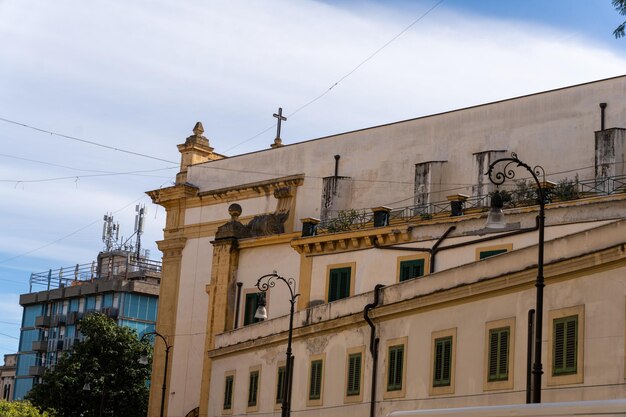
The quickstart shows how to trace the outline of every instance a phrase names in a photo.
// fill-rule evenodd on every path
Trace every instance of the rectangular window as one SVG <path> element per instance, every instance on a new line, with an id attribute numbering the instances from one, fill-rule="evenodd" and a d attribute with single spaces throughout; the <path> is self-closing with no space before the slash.
<path id="1" fill-rule="evenodd" d="M 452 351 L 452 337 L 444 337 L 446 338 L 435 339 L 435 350 L 433 384 L 434 387 L 449 386 L 451 381 Z"/>
<path id="2" fill-rule="evenodd" d="M 403 376 L 404 345 L 397 345 L 395 346 L 390 346 L 388 350 L 388 366 L 387 391 L 398 391 L 402 390 Z"/>
<path id="3" fill-rule="evenodd" d="M 321 393 L 323 373 L 323 360 L 319 360 L 315 360 L 311 362 L 310 378 L 309 391 L 309 400 L 321 400 Z"/>
<path id="4" fill-rule="evenodd" d="M 348 355 L 348 378 L 347 389 L 346 396 L 356 396 L 360 395 L 361 369 L 362 357 L 362 353 L 356 353 Z"/>
<path id="5" fill-rule="evenodd" d="M 260 293 L 248 293 L 245 298 L 244 321 L 244 326 L 252 324 L 262 320 L 254 317 L 256 313 L 258 307 L 259 297 Z"/>
<path id="6" fill-rule="evenodd" d="M 510 328 L 508 327 L 492 329 L 489 331 L 488 374 L 488 381 L 505 381 L 508 379 L 509 363 L 510 339 Z"/>
<path id="7" fill-rule="evenodd" d="M 276 400 L 276 404 L 279 404 L 283 402 L 283 397 L 285 382 L 286 368 L 285 366 L 281 366 L 279 367 L 278 368 L 277 377 Z"/>
<path id="8" fill-rule="evenodd" d="M 338 268 L 330 269 L 329 277 L 328 296 L 328 302 L 330 302 L 341 299 L 346 298 L 350 296 L 351 267 L 344 267 L 342 268 Z"/>
<path id="9" fill-rule="evenodd" d="M 259 375 L 259 371 L 250 371 L 249 382 L 248 403 L 248 407 L 254 407 L 257 405 L 258 385 Z"/>
<path id="10" fill-rule="evenodd" d="M 424 259 L 416 259 L 414 260 L 400 261 L 400 273 L 399 278 L 400 282 L 415 278 L 420 277 L 424 275 Z"/>
<path id="11" fill-rule="evenodd" d="M 230 410 L 232 407 L 232 400 L 234 380 L 234 375 L 228 375 L 225 379 L 224 399 L 223 408 L 225 410 Z"/>
<path id="12" fill-rule="evenodd" d="M 574 315 L 557 319 L 554 320 L 553 329 L 553 375 L 560 375 L 575 374 L 577 371 L 577 357 L 578 335 L 578 316 Z"/>
<path id="13" fill-rule="evenodd" d="M 497 255 L 503 253 L 505 253 L 509 250 L 505 249 L 497 249 L 495 250 L 491 250 L 481 251 L 479 254 L 479 258 L 480 260 Z"/>

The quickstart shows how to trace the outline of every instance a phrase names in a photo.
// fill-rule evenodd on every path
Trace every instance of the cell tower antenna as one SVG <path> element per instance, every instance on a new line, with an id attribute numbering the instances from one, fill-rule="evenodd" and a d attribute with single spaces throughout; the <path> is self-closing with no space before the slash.
<path id="1" fill-rule="evenodd" d="M 137 236 L 136 257 L 138 261 L 140 257 L 141 243 L 141 235 L 143 234 L 144 226 L 144 218 L 147 213 L 147 209 L 144 204 L 138 204 L 135 209 L 136 213 L 135 220 L 135 224 L 134 231 Z"/>
<path id="2" fill-rule="evenodd" d="M 119 240 L 119 223 L 115 223 L 113 218 L 112 213 L 106 213 L 103 218 L 104 221 L 102 235 L 102 240 L 105 245 L 105 251 L 112 251 L 114 244 Z"/>

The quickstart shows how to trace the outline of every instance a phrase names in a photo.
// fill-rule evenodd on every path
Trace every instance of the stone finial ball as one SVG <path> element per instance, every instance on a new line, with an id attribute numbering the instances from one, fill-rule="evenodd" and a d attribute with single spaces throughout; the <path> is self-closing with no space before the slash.
<path id="1" fill-rule="evenodd" d="M 235 219 L 240 216 L 242 212 L 242 208 L 239 204 L 235 203 L 233 204 L 231 204 L 228 209 L 229 215 L 234 219 Z"/>

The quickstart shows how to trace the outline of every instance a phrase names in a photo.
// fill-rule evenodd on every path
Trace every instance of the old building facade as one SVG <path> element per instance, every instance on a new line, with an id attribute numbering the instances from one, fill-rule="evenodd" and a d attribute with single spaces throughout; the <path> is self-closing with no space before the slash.
<path id="1" fill-rule="evenodd" d="M 356 131 L 228 158 L 213 152 L 200 124 L 180 148 L 182 166 L 174 186 L 148 192 L 153 200 L 168 210 L 164 238 L 158 243 L 164 257 L 157 329 L 173 345 L 165 399 L 168 416 L 279 415 L 284 377 L 290 291 L 281 281 L 266 291 L 267 320 L 260 322 L 253 316 L 259 301 L 258 278 L 273 272 L 292 281 L 298 294 L 294 316 L 292 414 L 304 416 L 331 416 L 352 413 L 384 416 L 391 410 L 524 403 L 526 393 L 529 310 L 534 309 L 538 237 L 536 193 L 523 167 L 510 166 L 518 175 L 498 188 L 505 192 L 506 229 L 494 230 L 484 227 L 494 186 L 485 175 L 490 164 L 515 152 L 532 167 L 541 165 L 540 182 L 550 192 L 546 212 L 545 249 L 545 296 L 542 345 L 543 401 L 616 398 L 626 395 L 625 375 L 626 281 L 626 205 L 624 159 L 626 123 L 625 76 Z M 163 377 L 164 351 L 156 344 L 152 378 Z M 152 384 L 149 416 L 157 416 L 161 397 L 160 385 Z"/>

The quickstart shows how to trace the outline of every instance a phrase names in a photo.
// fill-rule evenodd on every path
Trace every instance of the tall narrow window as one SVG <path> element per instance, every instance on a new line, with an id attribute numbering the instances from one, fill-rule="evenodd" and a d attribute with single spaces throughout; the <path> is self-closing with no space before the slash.
<path id="1" fill-rule="evenodd" d="M 387 391 L 398 391 L 402 390 L 403 376 L 404 345 L 397 345 L 395 346 L 390 346 L 388 350 L 388 366 Z"/>
<path id="2" fill-rule="evenodd" d="M 255 318 L 255 314 L 257 310 L 258 306 L 259 294 L 261 293 L 247 293 L 245 299 L 244 322 L 244 326 L 255 323 L 261 321 L 261 319 Z"/>
<path id="3" fill-rule="evenodd" d="M 399 266 L 400 270 L 399 279 L 400 282 L 419 277 L 424 275 L 424 259 L 415 259 L 411 260 L 401 261 Z"/>
<path id="4" fill-rule="evenodd" d="M 356 396 L 360 395 L 361 369 L 362 355 L 359 351 L 359 353 L 350 354 L 348 357 L 348 376 L 347 389 L 346 396 Z"/>
<path id="5" fill-rule="evenodd" d="M 323 360 L 315 360 L 311 362 L 310 378 L 309 385 L 309 400 L 320 400 L 321 398 L 322 381 L 323 375 Z"/>
<path id="6" fill-rule="evenodd" d="M 577 370 L 578 324 L 578 316 L 574 315 L 554 320 L 553 329 L 553 375 L 560 375 L 575 374 Z"/>
<path id="7" fill-rule="evenodd" d="M 504 328 L 498 328 L 489 330 L 488 375 L 488 381 L 504 381 L 508 379 L 509 367 L 510 335 L 510 330 L 509 326 Z"/>
<path id="8" fill-rule="evenodd" d="M 255 407 L 257 404 L 258 389 L 259 371 L 250 371 L 249 382 L 248 403 L 248 407 Z"/>
<path id="9" fill-rule="evenodd" d="M 451 381 L 452 351 L 452 337 L 444 337 L 446 338 L 435 339 L 435 350 L 433 384 L 434 387 L 449 386 Z"/>
<path id="10" fill-rule="evenodd" d="M 232 400 L 234 380 L 234 375 L 228 375 L 225 379 L 224 400 L 223 405 L 223 409 L 226 410 L 230 410 L 232 407 Z"/>
<path id="11" fill-rule="evenodd" d="M 330 302 L 349 297 L 350 295 L 351 267 L 344 267 L 342 268 L 338 268 L 330 269 L 329 275 L 328 294 L 328 302 Z"/>
<path id="12" fill-rule="evenodd" d="M 276 403 L 279 404 L 283 402 L 284 386 L 285 382 L 286 368 L 285 366 L 280 366 L 279 368 L 278 366 L 277 377 L 276 399 Z"/>

